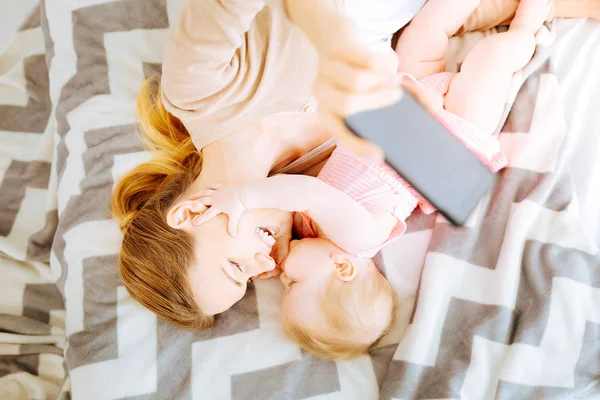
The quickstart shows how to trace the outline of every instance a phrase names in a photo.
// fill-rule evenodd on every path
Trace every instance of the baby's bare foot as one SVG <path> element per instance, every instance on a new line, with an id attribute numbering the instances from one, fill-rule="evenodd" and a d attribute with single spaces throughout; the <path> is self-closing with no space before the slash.
<path id="1" fill-rule="evenodd" d="M 525 30 L 533 35 L 541 28 L 551 9 L 551 3 L 547 0 L 520 0 L 515 16 L 510 25 L 510 30 Z"/>

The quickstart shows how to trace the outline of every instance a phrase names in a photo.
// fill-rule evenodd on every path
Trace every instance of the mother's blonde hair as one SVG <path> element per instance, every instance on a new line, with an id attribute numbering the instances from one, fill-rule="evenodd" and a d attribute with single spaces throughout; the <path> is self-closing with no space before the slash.
<path id="1" fill-rule="evenodd" d="M 176 325 L 193 329 L 208 329 L 214 325 L 214 317 L 203 313 L 194 301 L 188 277 L 188 270 L 195 257 L 193 238 L 181 230 L 171 228 L 166 221 L 167 212 L 174 202 L 199 175 L 201 168 L 201 158 L 182 122 L 167 111 L 162 103 L 158 79 L 151 79 L 145 83 L 138 98 L 137 111 L 142 140 L 152 155 L 151 160 L 135 167 L 121 179 L 113 195 L 112 210 L 120 225 L 123 235 L 123 240 L 119 258 L 120 275 L 130 295 L 151 311 Z"/>

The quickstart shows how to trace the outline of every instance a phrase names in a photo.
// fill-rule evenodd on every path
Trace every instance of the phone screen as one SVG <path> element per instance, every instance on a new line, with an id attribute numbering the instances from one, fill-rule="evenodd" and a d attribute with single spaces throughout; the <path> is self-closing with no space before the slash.
<path id="1" fill-rule="evenodd" d="M 409 92 L 405 91 L 400 101 L 388 107 L 361 112 L 347 117 L 345 121 L 347 127 L 357 135 L 378 145 L 383 149 L 388 164 L 448 219 L 454 225 L 463 225 L 480 200 L 495 182 L 495 176 L 478 158 L 439 123 Z"/>

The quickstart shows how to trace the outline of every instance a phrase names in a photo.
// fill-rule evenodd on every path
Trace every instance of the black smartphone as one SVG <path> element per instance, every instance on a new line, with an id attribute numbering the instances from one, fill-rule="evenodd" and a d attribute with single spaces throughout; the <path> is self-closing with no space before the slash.
<path id="1" fill-rule="evenodd" d="M 453 224 L 459 226 L 464 224 L 481 199 L 495 182 L 496 177 L 477 157 L 439 123 L 414 96 L 405 90 L 402 99 L 391 106 L 362 112 L 348 116 L 345 120 L 346 126 L 357 135 L 378 145 L 383 149 L 388 164 L 449 220 Z"/>

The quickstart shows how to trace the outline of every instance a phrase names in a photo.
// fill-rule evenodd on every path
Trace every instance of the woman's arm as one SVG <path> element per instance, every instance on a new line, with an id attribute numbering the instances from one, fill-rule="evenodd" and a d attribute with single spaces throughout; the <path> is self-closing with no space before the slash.
<path id="1" fill-rule="evenodd" d="M 320 54 L 319 71 L 314 87 L 313 93 L 319 103 L 319 111 L 325 118 L 323 120 L 345 145 L 360 155 L 382 158 L 382 153 L 379 148 L 351 133 L 345 126 L 342 120 L 347 115 L 368 109 L 387 106 L 401 97 L 401 90 L 394 82 L 397 64 L 396 56 L 392 52 L 380 54 L 372 53 L 361 41 L 355 24 L 337 8 L 332 0 L 283 0 L 288 19 L 301 29 Z"/>
<path id="2" fill-rule="evenodd" d="M 196 110 L 195 102 L 204 100 L 217 93 L 234 79 L 239 72 L 241 55 L 239 50 L 244 41 L 244 35 L 249 29 L 257 14 L 264 8 L 266 0 L 184 0 L 179 21 L 170 31 L 163 64 L 162 89 L 169 102 L 174 106 L 183 110 Z"/>
<path id="3" fill-rule="evenodd" d="M 392 214 L 386 213 L 372 213 L 345 193 L 331 186 L 316 178 L 302 175 L 278 175 L 241 186 L 240 197 L 245 209 L 266 208 L 274 208 L 294 212 L 305 212 L 313 219 L 326 236 L 341 248 L 358 252 L 378 247 L 387 240 L 397 222 L 396 218 Z"/>

